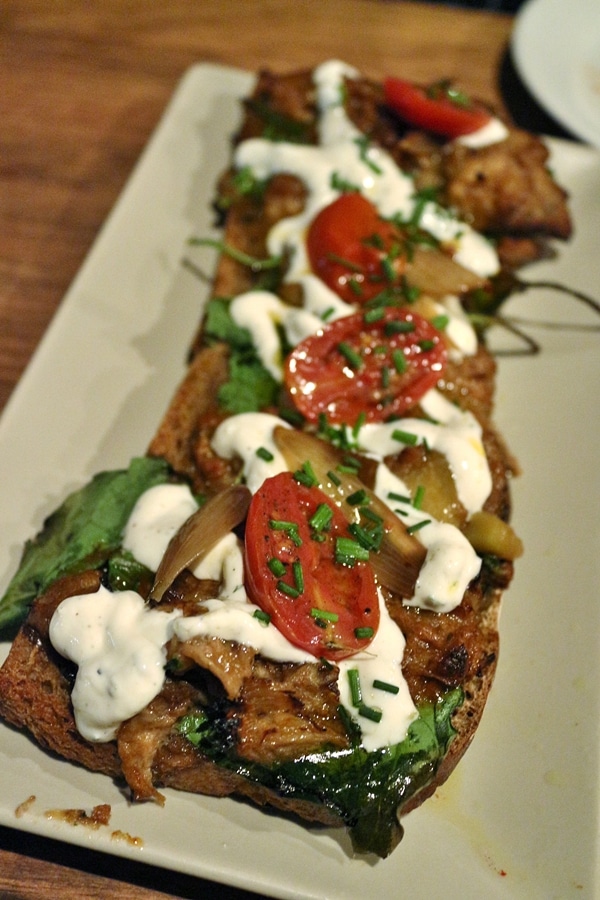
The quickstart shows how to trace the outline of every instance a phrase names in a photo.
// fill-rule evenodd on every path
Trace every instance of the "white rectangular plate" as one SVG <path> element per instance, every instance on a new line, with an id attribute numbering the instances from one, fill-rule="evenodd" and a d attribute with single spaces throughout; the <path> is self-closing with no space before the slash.
<path id="1" fill-rule="evenodd" d="M 596 869 L 598 834 L 600 655 L 599 551 L 600 505 L 597 454 L 600 443 L 600 333 L 587 330 L 526 326 L 544 346 L 540 356 L 504 359 L 500 362 L 497 418 L 525 473 L 514 483 L 515 524 L 527 548 L 504 604 L 499 672 L 483 721 L 463 764 L 436 797 L 405 819 L 405 839 L 388 861 L 352 860 L 347 839 L 341 832 L 309 828 L 238 802 L 168 792 L 167 806 L 134 805 L 109 781 L 46 755 L 24 736 L 0 724 L 0 823 L 281 898 L 344 898 L 385 897 L 505 898 L 592 897 L 600 890 Z M 240 71 L 201 65 L 187 72 L 160 125 L 13 396 L 0 423 L 1 589 L 16 567 L 22 543 L 66 494 L 99 470 L 124 466 L 131 456 L 143 453 L 184 369 L 187 348 L 198 321 L 206 287 L 181 264 L 190 235 L 212 233 L 210 204 L 216 179 L 228 159 L 229 140 L 240 114 L 238 100 L 249 88 L 252 78 Z M 540 263 L 526 272 L 526 279 L 547 278 L 600 295 L 600 158 L 593 150 L 565 143 L 553 143 L 553 169 L 571 194 L 576 235 L 553 262 Z M 548 290 L 533 290 L 509 302 L 509 314 L 575 325 L 595 322 L 588 308 Z M 44 811 L 54 808 L 90 808 L 101 803 L 112 804 L 111 825 L 92 831 L 47 819 Z M 33 793 L 37 799 L 19 819 L 14 810 Z M 142 839 L 140 847 L 113 835 L 117 830 Z M 211 270 L 213 256 L 195 251 L 195 259 Z"/>

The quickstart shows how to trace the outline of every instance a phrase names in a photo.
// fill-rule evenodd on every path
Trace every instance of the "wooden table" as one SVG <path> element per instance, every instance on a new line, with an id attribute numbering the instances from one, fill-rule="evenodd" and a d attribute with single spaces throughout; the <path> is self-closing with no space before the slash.
<path id="1" fill-rule="evenodd" d="M 263 65 L 283 70 L 310 65 L 335 55 L 375 78 L 391 72 L 422 81 L 455 76 L 469 92 L 509 109 L 518 123 L 559 135 L 561 131 L 535 106 L 513 71 L 506 52 L 513 22 L 509 16 L 460 10 L 436 5 L 378 0 L 202 0 L 201 4 L 178 0 L 104 0 L 96 4 L 78 0 L 3 0 L 0 10 L 0 404 L 2 410 L 106 216 L 113 205 L 183 72 L 193 63 L 203 60 L 254 70 Z M 230 898 L 249 897 L 242 892 L 0 828 L 0 898 L 87 898 L 111 896 L 115 900 L 149 900 L 160 896 Z"/>

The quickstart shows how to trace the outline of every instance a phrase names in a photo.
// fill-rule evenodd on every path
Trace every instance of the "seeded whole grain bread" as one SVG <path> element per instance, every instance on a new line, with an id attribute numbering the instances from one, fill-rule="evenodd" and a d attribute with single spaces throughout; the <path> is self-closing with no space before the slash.
<path id="1" fill-rule="evenodd" d="M 202 644 L 177 650 L 209 675 L 201 679 L 169 673 L 163 690 L 145 710 L 121 726 L 117 741 L 91 744 L 77 732 L 70 697 L 76 668 L 53 650 L 48 637 L 49 620 L 61 600 L 76 593 L 93 593 L 101 583 L 102 571 L 91 569 L 61 578 L 36 600 L 0 671 L 0 715 L 14 726 L 27 730 L 42 747 L 84 767 L 128 783 L 134 799 L 164 801 L 158 789 L 167 787 L 216 796 L 234 795 L 331 827 L 345 824 L 336 807 L 261 783 L 219 764 L 177 730 L 176 723 L 210 694 L 230 704 L 241 754 L 253 762 L 293 753 L 283 736 L 293 729 L 303 748 L 319 747 L 319 728 L 325 727 L 329 744 L 343 747 L 348 738 L 338 723 L 321 724 L 314 700 L 334 711 L 338 703 L 328 667 L 278 664 L 278 669 L 251 653 L 247 659 L 234 648 L 223 648 L 231 672 L 223 673 L 210 655 L 212 647 Z M 485 230 L 498 234 L 512 265 L 537 257 L 548 236 L 568 237 L 570 229 L 564 194 L 547 175 L 541 142 L 515 131 L 503 165 L 517 180 L 538 186 L 527 211 L 522 205 L 516 222 L 510 199 L 495 187 L 489 189 L 486 219 L 480 189 L 488 171 L 498 171 L 489 153 L 481 153 L 477 193 L 466 188 L 478 163 L 473 153 L 448 153 L 431 138 L 405 130 L 381 111 L 381 88 L 362 78 L 350 84 L 348 104 L 355 123 L 376 138 L 423 182 L 435 182 Z M 465 700 L 452 717 L 454 736 L 436 772 L 402 805 L 402 815 L 417 807 L 449 776 L 469 745 L 480 721 L 497 666 L 499 601 L 512 576 L 512 561 L 495 559 L 493 566 L 484 565 L 456 612 L 441 615 L 404 606 L 402 599 L 386 593 L 387 608 L 407 638 L 403 671 L 414 700 L 434 701 L 440 692 L 460 686 Z M 199 493 L 215 493 L 237 480 L 237 463 L 219 459 L 210 446 L 210 437 L 225 414 L 218 404 L 218 389 L 227 379 L 229 348 L 225 343 L 208 339 L 202 327 L 192 342 L 189 369 L 147 450 L 149 455 L 162 458 Z M 517 467 L 492 424 L 495 363 L 482 345 L 475 356 L 449 363 L 437 388 L 476 416 L 482 426 L 494 486 L 484 509 L 506 521 L 510 513 L 509 479 Z M 261 259 L 266 253 L 266 235 L 274 222 L 303 208 L 304 187 L 288 175 L 275 176 L 262 199 L 232 198 L 228 174 L 220 188 L 226 242 Z M 262 107 L 293 119 L 305 127 L 308 141 L 314 139 L 315 114 L 310 72 L 283 77 L 264 71 L 248 104 L 238 140 L 261 132 Z M 218 262 L 213 295 L 233 296 L 255 285 L 256 275 L 225 253 Z M 184 606 L 203 592 L 184 571 L 168 592 L 162 603 Z M 396 835 L 382 855 L 389 853 L 402 834 L 399 823 Z M 266 738 L 265 721 L 276 738 Z"/>

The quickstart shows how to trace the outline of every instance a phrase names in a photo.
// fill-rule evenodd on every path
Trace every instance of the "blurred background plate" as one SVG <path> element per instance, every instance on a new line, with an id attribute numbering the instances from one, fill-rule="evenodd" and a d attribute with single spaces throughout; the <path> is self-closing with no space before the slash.
<path id="1" fill-rule="evenodd" d="M 517 16 L 512 41 L 512 51 L 516 67 L 521 77 L 537 100 L 559 121 L 575 135 L 600 148 L 600 0 L 530 0 L 522 6 Z"/>

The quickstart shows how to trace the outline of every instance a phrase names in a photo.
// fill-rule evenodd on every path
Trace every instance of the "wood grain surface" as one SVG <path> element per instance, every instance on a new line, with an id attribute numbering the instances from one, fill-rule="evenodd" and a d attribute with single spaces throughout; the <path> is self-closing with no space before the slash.
<path id="1" fill-rule="evenodd" d="M 103 222 L 115 202 L 178 81 L 189 65 L 204 60 L 252 70 L 263 67 L 285 70 L 312 65 L 335 56 L 376 77 L 391 73 L 421 81 L 454 76 L 469 92 L 510 111 L 520 124 L 561 133 L 533 103 L 512 69 L 507 49 L 513 23 L 510 16 L 469 11 L 432 4 L 378 0 L 200 0 L 99 0 L 2 0 L 0 11 L 0 410 L 4 407 Z M 0 898 L 113 898 L 117 900 L 148 900 L 164 896 L 242 899 L 250 894 L 51 841 L 0 827 Z"/>

